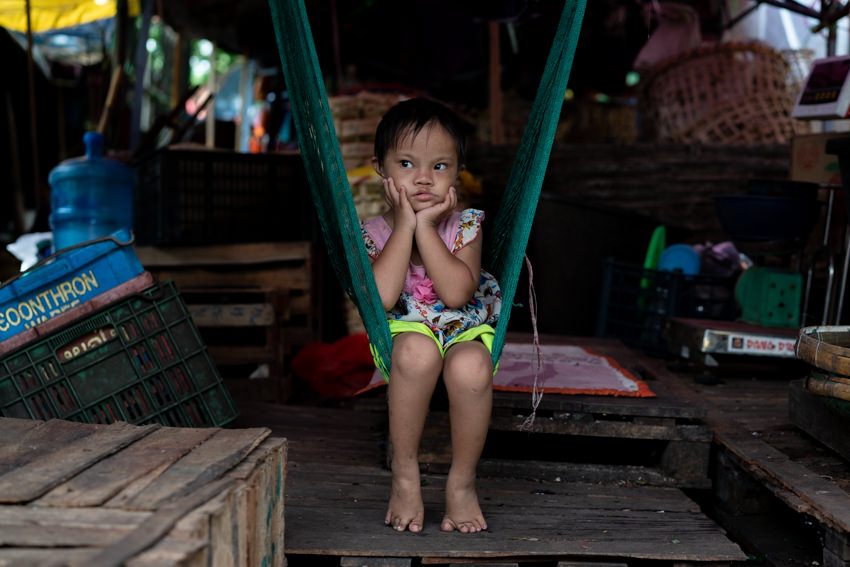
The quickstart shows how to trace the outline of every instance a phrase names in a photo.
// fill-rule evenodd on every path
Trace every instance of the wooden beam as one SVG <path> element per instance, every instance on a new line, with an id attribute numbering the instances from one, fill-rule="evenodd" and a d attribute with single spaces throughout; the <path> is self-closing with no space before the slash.
<path id="1" fill-rule="evenodd" d="M 501 84 L 500 45 L 499 23 L 494 21 L 489 23 L 489 41 L 490 45 L 489 70 L 489 92 L 491 127 L 491 143 L 494 145 L 500 145 L 504 143 L 503 111 L 502 107 Z"/>

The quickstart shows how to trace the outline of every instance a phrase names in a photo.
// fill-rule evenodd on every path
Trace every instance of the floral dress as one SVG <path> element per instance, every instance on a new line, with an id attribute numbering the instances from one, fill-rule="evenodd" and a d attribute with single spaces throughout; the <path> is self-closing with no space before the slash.
<path id="1" fill-rule="evenodd" d="M 482 269 L 478 288 L 466 305 L 458 309 L 447 308 L 437 296 L 423 266 L 410 263 L 401 295 L 397 303 L 387 314 L 387 319 L 422 323 L 431 329 L 444 347 L 465 330 L 484 324 L 493 325 L 498 319 L 501 307 L 501 293 L 495 277 Z M 461 212 L 456 212 L 443 219 L 436 229 L 453 254 L 474 240 L 480 231 L 485 212 L 475 209 L 466 209 Z M 391 233 L 391 229 L 381 215 L 362 223 L 361 228 L 368 254 L 373 260 L 379 256 Z"/>

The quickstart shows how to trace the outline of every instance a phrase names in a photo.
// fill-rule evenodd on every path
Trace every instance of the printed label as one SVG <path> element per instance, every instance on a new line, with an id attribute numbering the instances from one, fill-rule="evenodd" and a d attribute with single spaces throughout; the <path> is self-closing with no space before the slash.
<path id="1" fill-rule="evenodd" d="M 117 337 L 117 332 L 115 328 L 102 328 L 93 331 L 68 343 L 56 351 L 57 357 L 62 361 L 70 360 Z"/>
<path id="2" fill-rule="evenodd" d="M 22 300 L 18 303 L 9 305 L 0 310 L 0 332 L 4 333 L 10 330 L 24 329 L 33 327 L 79 304 L 98 288 L 99 284 L 93 270 L 78 274 L 58 283 L 54 286 L 31 297 Z"/>
<path id="3" fill-rule="evenodd" d="M 731 335 L 728 339 L 728 343 L 727 348 L 729 353 L 746 354 L 753 354 L 774 356 L 795 357 L 795 339 L 769 336 L 741 336 Z"/>

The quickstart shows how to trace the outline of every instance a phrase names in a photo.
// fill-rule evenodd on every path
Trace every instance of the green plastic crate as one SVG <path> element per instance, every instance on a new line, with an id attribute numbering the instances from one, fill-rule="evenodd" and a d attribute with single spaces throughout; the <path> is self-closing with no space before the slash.
<path id="1" fill-rule="evenodd" d="M 754 266 L 743 273 L 736 288 L 736 297 L 742 308 L 741 320 L 747 323 L 767 327 L 782 327 L 799 328 L 803 283 L 801 273 L 791 270 L 776 268 Z"/>
<path id="2" fill-rule="evenodd" d="M 135 424 L 158 423 L 169 426 L 194 427 L 224 426 L 237 418 L 237 411 L 186 307 L 173 282 L 170 280 L 117 303 L 81 321 L 48 336 L 0 359 L 0 416 L 39 419 L 58 418 L 87 423 L 110 423 L 121 421 Z"/>

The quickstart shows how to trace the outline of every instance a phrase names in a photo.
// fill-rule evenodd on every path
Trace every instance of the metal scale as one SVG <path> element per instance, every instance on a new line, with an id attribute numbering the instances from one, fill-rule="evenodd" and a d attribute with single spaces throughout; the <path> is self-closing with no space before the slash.
<path id="1" fill-rule="evenodd" d="M 744 360 L 752 358 L 796 359 L 795 346 L 799 332 L 797 328 L 765 326 L 741 322 L 678 318 L 668 319 L 665 332 L 670 350 L 683 358 L 711 366 L 719 366 L 719 360 L 731 356 Z M 837 155 L 841 176 L 842 185 L 819 185 L 827 194 L 824 234 L 820 246 L 809 261 L 802 297 L 800 327 L 809 324 L 838 325 L 844 309 L 844 299 L 850 264 L 850 222 L 845 230 L 840 284 L 836 288 L 836 252 L 829 249 L 829 238 L 836 190 L 844 188 L 850 196 L 850 132 L 845 136 L 830 138 L 826 143 L 826 154 Z M 824 58 L 815 61 L 791 115 L 799 119 L 831 120 L 848 118 L 850 105 L 850 56 Z M 825 263 L 827 271 L 822 313 L 818 322 L 811 305 L 815 265 L 819 260 Z M 740 249 L 747 254 L 747 244 L 769 254 L 772 242 L 743 244 Z M 845 199 L 846 218 L 850 220 L 850 199 Z M 803 242 L 798 251 L 798 270 L 802 268 L 800 261 Z"/>

